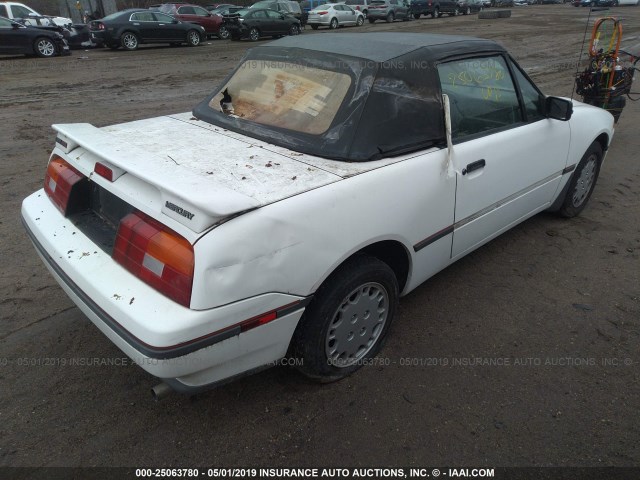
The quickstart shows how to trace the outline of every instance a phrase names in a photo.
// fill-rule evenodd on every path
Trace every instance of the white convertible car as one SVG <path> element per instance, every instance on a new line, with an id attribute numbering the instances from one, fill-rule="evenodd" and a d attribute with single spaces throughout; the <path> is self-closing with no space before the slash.
<path id="1" fill-rule="evenodd" d="M 392 321 L 398 299 L 453 262 L 536 213 L 552 209 L 569 218 L 579 213 L 588 202 L 613 134 L 613 117 L 606 111 L 574 101 L 543 95 L 501 45 L 488 40 L 455 36 L 388 33 L 334 34 L 321 43 L 313 37 L 289 37 L 252 49 L 213 94 L 190 112 L 99 128 L 83 123 L 54 125 L 57 135 L 42 189 L 23 200 L 22 220 L 38 252 L 63 289 L 98 328 L 144 369 L 178 391 L 194 392 L 265 367 L 290 354 L 308 376 L 325 382 L 347 376 L 377 354 Z"/>

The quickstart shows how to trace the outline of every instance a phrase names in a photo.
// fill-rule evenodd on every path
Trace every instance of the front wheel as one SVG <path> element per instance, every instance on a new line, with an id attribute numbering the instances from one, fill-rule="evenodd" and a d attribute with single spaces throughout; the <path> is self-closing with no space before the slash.
<path id="1" fill-rule="evenodd" d="M 315 25 L 311 25 L 311 27 L 313 30 L 317 30 L 319 27 L 318 25 L 314 24 Z"/>
<path id="2" fill-rule="evenodd" d="M 452 16 L 456 16 L 460 15 L 460 12 L 459 7 L 456 7 L 453 12 L 453 13 L 449 15 Z"/>
<path id="3" fill-rule="evenodd" d="M 190 30 L 187 34 L 187 43 L 189 46 L 194 47 L 198 46 L 201 42 L 201 38 L 199 33 L 195 30 Z"/>
<path id="4" fill-rule="evenodd" d="M 578 164 L 572 177 L 563 203 L 559 211 L 562 216 L 569 218 L 577 216 L 585 207 L 594 189 L 599 174 L 602 157 L 602 149 L 599 143 L 594 142 L 586 152 Z"/>
<path id="5" fill-rule="evenodd" d="M 249 35 L 249 39 L 252 41 L 256 41 L 259 39 L 260 35 L 260 34 L 257 28 L 254 27 L 250 29 Z"/>
<path id="6" fill-rule="evenodd" d="M 218 36 L 220 39 L 225 40 L 229 39 L 230 37 L 230 32 L 227 27 L 223 26 L 222 25 L 219 29 Z"/>
<path id="7" fill-rule="evenodd" d="M 57 52 L 56 46 L 52 40 L 48 38 L 42 37 L 36 39 L 34 43 L 34 50 L 37 56 L 46 58 L 55 56 Z"/>
<path id="8" fill-rule="evenodd" d="M 397 279 L 389 266 L 376 258 L 366 255 L 356 255 L 344 264 L 326 280 L 318 290 L 295 331 L 291 344 L 293 355 L 302 360 L 300 370 L 312 379 L 322 382 L 329 382 L 341 379 L 351 374 L 376 355 L 382 346 L 395 313 L 399 295 Z"/>
<path id="9" fill-rule="evenodd" d="M 137 49 L 139 45 L 139 41 L 137 36 L 131 32 L 125 32 L 121 38 L 121 46 L 125 49 L 131 51 Z"/>
<path id="10" fill-rule="evenodd" d="M 391 12 L 387 15 L 386 20 L 386 22 L 389 23 L 393 22 L 395 20 L 395 16 L 394 16 L 393 12 Z"/>
<path id="11" fill-rule="evenodd" d="M 300 34 L 300 29 L 298 25 L 294 24 L 293 23 L 290 27 L 289 31 L 289 35 L 296 35 Z"/>
<path id="12" fill-rule="evenodd" d="M 356 26 L 362 26 L 364 22 L 364 17 L 362 16 L 357 17 Z"/>
<path id="13" fill-rule="evenodd" d="M 329 28 L 332 29 L 337 29 L 338 27 L 338 20 L 335 18 L 333 18 L 330 23 Z"/>

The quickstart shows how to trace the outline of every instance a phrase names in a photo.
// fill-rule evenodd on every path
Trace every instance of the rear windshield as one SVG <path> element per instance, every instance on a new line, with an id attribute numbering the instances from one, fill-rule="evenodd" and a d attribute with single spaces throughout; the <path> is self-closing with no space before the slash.
<path id="1" fill-rule="evenodd" d="M 245 61 L 221 90 L 209 103 L 210 108 L 222 111 L 230 115 L 260 124 L 308 134 L 321 134 L 329 129 L 351 85 L 351 77 L 347 74 L 303 65 L 284 62 L 256 61 Z"/>

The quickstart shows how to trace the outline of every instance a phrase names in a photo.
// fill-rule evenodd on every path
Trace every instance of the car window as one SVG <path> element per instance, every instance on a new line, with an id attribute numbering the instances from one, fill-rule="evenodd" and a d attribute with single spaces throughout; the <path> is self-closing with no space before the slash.
<path id="1" fill-rule="evenodd" d="M 156 21 L 156 20 L 153 13 L 149 12 L 137 12 L 139 13 L 135 13 L 131 16 L 131 20 L 134 21 L 148 22 L 152 22 Z"/>
<path id="2" fill-rule="evenodd" d="M 155 16 L 157 21 L 160 22 L 170 23 L 174 21 L 174 18 L 168 15 L 160 13 L 156 13 L 154 14 Z"/>
<path id="3" fill-rule="evenodd" d="M 33 11 L 22 6 L 18 5 L 12 5 L 12 9 L 14 16 L 14 17 L 25 18 L 29 16 L 29 14 L 34 13 Z"/>
<path id="4" fill-rule="evenodd" d="M 527 121 L 536 121 L 545 118 L 543 107 L 544 97 L 525 75 L 524 75 L 519 66 L 510 61 L 516 80 L 519 86 L 527 118 Z"/>
<path id="5" fill-rule="evenodd" d="M 274 19 L 280 19 L 282 15 L 277 12 L 269 10 L 265 11 L 265 12 L 269 18 Z"/>
<path id="6" fill-rule="evenodd" d="M 246 61 L 236 71 L 230 80 L 219 92 L 227 92 L 233 106 L 235 116 L 260 124 L 310 134 L 322 134 L 330 127 L 352 83 L 351 78 L 348 74 L 285 62 L 266 62 Z M 224 94 L 220 93 L 212 98 L 209 104 L 211 108 L 219 110 Z"/>
<path id="7" fill-rule="evenodd" d="M 441 64 L 437 66 L 442 92 L 449 96 L 451 113 L 452 135 L 453 139 L 504 128 L 523 121 L 516 91 L 510 73 L 504 60 L 500 55 L 492 57 L 472 58 L 453 61 Z"/>
<path id="8" fill-rule="evenodd" d="M 6 6 L 2 5 L 0 5 L 0 16 L 7 17 L 8 17 L 8 14 Z"/>
<path id="9" fill-rule="evenodd" d="M 198 7 L 193 7 L 195 14 L 199 16 L 208 16 L 209 14 L 209 13 L 206 9 Z"/>
<path id="10" fill-rule="evenodd" d="M 193 7 L 187 6 L 182 6 L 184 7 L 180 7 L 177 12 L 180 15 L 195 15 L 195 10 Z"/>
<path id="11" fill-rule="evenodd" d="M 12 22 L 9 20 L 4 18 L 0 18 L 0 28 L 12 28 Z"/>
<path id="12" fill-rule="evenodd" d="M 267 15 L 265 10 L 259 10 L 255 12 L 254 12 L 252 16 L 253 18 L 260 19 L 267 18 Z"/>

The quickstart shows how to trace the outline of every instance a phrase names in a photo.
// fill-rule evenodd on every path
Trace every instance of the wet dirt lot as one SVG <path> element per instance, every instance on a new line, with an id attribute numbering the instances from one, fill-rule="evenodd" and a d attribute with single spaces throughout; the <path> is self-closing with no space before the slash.
<path id="1" fill-rule="evenodd" d="M 144 47 L 136 52 L 102 50 L 75 51 L 72 57 L 47 60 L 0 58 L 1 181 L 0 371 L 0 466 L 334 466 L 640 466 L 639 366 L 640 300 L 640 103 L 630 103 L 624 112 L 590 204 L 580 217 L 569 221 L 547 214 L 538 215 L 448 268 L 403 299 L 388 342 L 375 363 L 342 382 L 322 386 L 310 383 L 292 369 L 281 366 L 191 398 L 177 395 L 153 403 L 149 390 L 157 381 L 131 362 L 74 307 L 48 273 L 24 233 L 19 218 L 20 200 L 41 186 L 47 159 L 55 138 L 50 123 L 88 122 L 98 126 L 189 110 L 223 78 L 250 45 L 246 42 L 212 40 L 199 48 Z M 464 34 L 494 39 L 505 45 L 547 94 L 569 96 L 588 11 L 564 5 L 517 7 L 510 19 L 480 20 L 475 16 L 368 25 L 348 31 L 407 31 Z M 625 46 L 640 54 L 640 7 L 613 8 L 625 21 Z M 331 32 L 306 30 L 320 41 Z"/>

